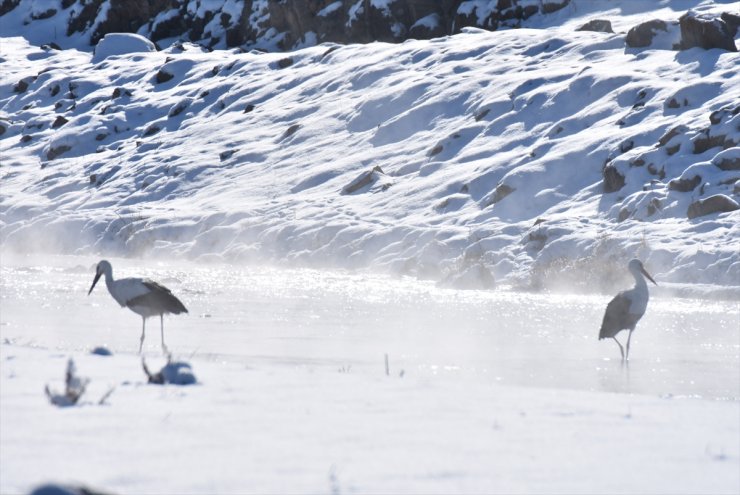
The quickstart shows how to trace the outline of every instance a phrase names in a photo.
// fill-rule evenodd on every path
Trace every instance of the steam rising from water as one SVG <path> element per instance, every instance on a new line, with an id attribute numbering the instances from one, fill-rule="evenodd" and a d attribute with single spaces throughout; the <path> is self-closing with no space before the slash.
<path id="1" fill-rule="evenodd" d="M 165 327 L 167 342 L 178 356 L 195 355 L 221 361 L 253 364 L 348 368 L 362 372 L 382 369 L 384 353 L 389 355 L 392 372 L 529 386 L 595 390 L 661 395 L 740 399 L 740 308 L 733 302 L 653 297 L 633 337 L 632 363 L 622 367 L 615 343 L 596 339 L 608 296 L 535 294 L 507 291 L 459 291 L 439 288 L 431 283 L 362 274 L 216 265 L 172 264 L 113 260 L 114 277 L 147 276 L 168 286 L 187 306 L 191 315 L 166 318 Z M 85 351 L 104 344 L 117 353 L 136 353 L 141 319 L 117 305 L 102 286 L 86 297 L 97 258 L 61 257 L 2 263 L 2 340 L 18 345 L 60 349 L 66 352 Z M 150 353 L 159 353 L 158 325 L 151 324 L 144 348 Z"/>

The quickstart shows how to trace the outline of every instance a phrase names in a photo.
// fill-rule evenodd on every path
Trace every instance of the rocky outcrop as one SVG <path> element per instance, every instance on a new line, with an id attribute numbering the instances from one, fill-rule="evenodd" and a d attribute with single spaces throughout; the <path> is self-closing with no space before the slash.
<path id="1" fill-rule="evenodd" d="M 493 30 L 501 26 L 520 27 L 522 22 L 536 14 L 550 14 L 568 5 L 571 0 L 545 0 L 538 2 L 527 0 L 497 0 L 479 1 L 455 0 L 391 0 L 384 2 L 365 0 L 302 0 L 214 2 L 183 2 L 174 0 L 61 0 L 62 11 L 41 14 L 45 16 L 64 15 L 68 36 L 77 33 L 87 33 L 92 46 L 106 35 L 114 32 L 143 34 L 153 41 L 176 38 L 199 43 L 208 47 L 232 47 L 258 44 L 278 47 L 287 50 L 299 45 L 309 45 L 322 42 L 363 43 L 375 41 L 400 42 L 410 38 L 427 39 L 456 33 L 468 25 Z M 1 0 L 0 14 L 11 11 L 21 4 L 21 0 Z"/>
<path id="2" fill-rule="evenodd" d="M 740 205 L 730 197 L 721 194 L 717 194 L 694 202 L 689 206 L 687 213 L 688 218 L 691 219 L 715 213 L 728 212 L 734 211 L 740 209 Z"/>
<path id="3" fill-rule="evenodd" d="M 627 34 L 625 41 L 628 47 L 639 48 L 650 46 L 654 38 L 660 31 L 667 32 L 668 28 L 667 23 L 659 19 L 655 19 L 640 24 L 630 29 Z"/>
<path id="4" fill-rule="evenodd" d="M 708 49 L 718 48 L 734 52 L 738 51 L 734 39 L 737 28 L 737 24 L 731 24 L 736 17 L 729 14 L 724 14 L 720 17 L 706 16 L 702 16 L 690 11 L 680 17 L 679 21 L 681 32 L 681 40 L 680 49 L 686 49 L 697 47 Z M 730 22 L 725 21 L 726 17 Z"/>
<path id="5" fill-rule="evenodd" d="M 592 19 L 577 29 L 577 31 L 588 31 L 608 33 L 614 33 L 610 20 L 596 19 Z"/>

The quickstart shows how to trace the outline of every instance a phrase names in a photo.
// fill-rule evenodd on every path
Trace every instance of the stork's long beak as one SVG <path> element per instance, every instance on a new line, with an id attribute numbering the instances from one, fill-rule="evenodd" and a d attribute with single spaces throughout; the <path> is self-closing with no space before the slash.
<path id="1" fill-rule="evenodd" d="M 91 295 L 90 294 L 94 288 L 100 278 L 102 274 L 102 272 L 98 271 L 91 286 L 88 292 L 88 295 Z"/>
<path id="2" fill-rule="evenodd" d="M 647 277 L 651 282 L 657 286 L 658 285 L 657 283 L 645 269 L 641 267 L 641 273 Z M 97 279 L 96 280 L 97 282 Z"/>

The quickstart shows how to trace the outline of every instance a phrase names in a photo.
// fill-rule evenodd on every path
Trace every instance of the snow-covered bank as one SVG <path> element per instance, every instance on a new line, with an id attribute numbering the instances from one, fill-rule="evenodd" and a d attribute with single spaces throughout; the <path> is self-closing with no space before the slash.
<path id="1" fill-rule="evenodd" d="M 192 365 L 199 384 L 184 387 L 148 385 L 137 354 L 140 319 L 102 291 L 86 296 L 96 259 L 82 258 L 2 266 L 0 329 L 0 493 L 27 493 L 32 487 L 48 481 L 86 486 L 113 493 L 736 493 L 740 487 L 740 421 L 737 305 L 731 303 L 654 298 L 633 339 L 632 364 L 622 368 L 614 343 L 597 341 L 598 323 L 607 298 L 439 289 L 430 282 L 309 270 L 236 270 L 231 266 L 148 264 L 112 259 L 117 276 L 146 275 L 167 284 L 187 305 L 191 315 L 167 318 L 165 326 L 169 348 Z M 43 386 L 59 389 L 69 357 L 90 382 L 79 406 L 58 408 L 48 403 Z M 146 363 L 155 369 L 163 364 L 156 329 L 146 342 Z M 92 355 L 91 350 L 104 344 L 114 355 Z M 389 354 L 389 377 L 385 373 L 383 356 Z M 104 405 L 96 403 L 113 388 Z"/>
<path id="2" fill-rule="evenodd" d="M 399 44 L 321 45 L 287 54 L 204 52 L 192 45 L 174 45 L 164 52 L 141 52 L 95 60 L 87 53 L 31 47 L 21 38 L 2 38 L 3 69 L 0 82 L 2 178 L 0 232 L 3 249 L 231 261 L 269 261 L 315 267 L 370 268 L 488 287 L 491 279 L 526 287 L 613 288 L 623 282 L 625 260 L 639 255 L 660 282 L 740 285 L 740 210 L 688 218 L 702 200 L 722 209 L 738 201 L 740 60 L 735 52 L 694 48 L 678 52 L 657 47 L 627 48 L 622 34 L 576 31 L 576 27 L 600 12 L 566 9 L 548 20 L 560 25 L 488 33 L 473 28 L 458 36 Z M 618 31 L 636 23 L 647 13 L 624 5 L 620 12 L 606 10 Z M 679 6 L 718 12 L 729 9 L 723 2 L 686 1 Z M 685 11 L 656 7 L 655 15 L 673 22 Z"/>

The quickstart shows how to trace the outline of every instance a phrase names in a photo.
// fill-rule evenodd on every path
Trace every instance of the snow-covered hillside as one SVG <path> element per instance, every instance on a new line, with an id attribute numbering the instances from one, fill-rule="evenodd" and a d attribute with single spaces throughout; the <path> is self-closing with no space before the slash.
<path id="1" fill-rule="evenodd" d="M 740 183 L 740 56 L 724 49 L 671 49 L 682 38 L 677 21 L 689 9 L 709 18 L 739 13 L 738 2 L 688 0 L 679 2 L 576 2 L 551 15 L 533 17 L 529 28 L 491 32 L 471 28 L 456 36 L 398 44 L 320 45 L 289 53 L 206 51 L 195 45 L 177 43 L 160 52 L 142 40 L 106 38 L 95 53 L 31 46 L 23 37 L 1 38 L 0 135 L 1 174 L 0 237 L 4 250 L 176 257 L 198 260 L 266 261 L 314 266 L 380 269 L 469 286 L 490 287 L 494 280 L 531 288 L 565 282 L 570 287 L 607 287 L 619 279 L 626 259 L 639 255 L 660 282 L 740 285 Z M 654 17 L 667 23 L 643 48 L 625 45 L 625 32 Z M 578 30 L 587 20 L 608 19 L 615 33 Z"/>

